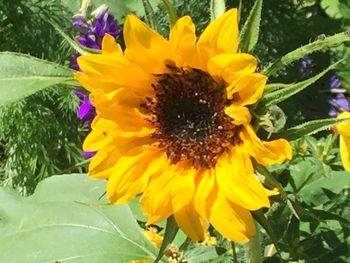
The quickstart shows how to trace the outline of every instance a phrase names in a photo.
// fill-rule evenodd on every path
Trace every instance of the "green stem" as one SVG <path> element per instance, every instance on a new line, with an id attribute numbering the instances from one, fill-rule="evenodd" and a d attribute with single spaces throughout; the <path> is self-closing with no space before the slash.
<path id="1" fill-rule="evenodd" d="M 261 247 L 260 238 L 260 233 L 258 225 L 256 223 L 256 233 L 254 237 L 245 245 L 246 249 L 245 250 L 246 263 L 262 263 L 263 255 Z"/>
<path id="2" fill-rule="evenodd" d="M 170 2 L 169 0 L 162 0 L 162 1 L 167 12 L 169 17 L 170 27 L 171 29 L 174 26 L 178 18 L 176 12 L 175 8 L 173 6 Z"/>
<path id="3" fill-rule="evenodd" d="M 235 242 L 231 241 L 231 244 L 233 256 L 233 261 L 234 263 L 238 263 L 238 260 L 236 251 Z"/>

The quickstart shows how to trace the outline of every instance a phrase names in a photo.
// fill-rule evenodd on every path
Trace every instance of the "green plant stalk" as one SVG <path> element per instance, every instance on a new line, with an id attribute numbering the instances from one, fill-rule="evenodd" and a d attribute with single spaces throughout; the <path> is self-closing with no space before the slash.
<path id="1" fill-rule="evenodd" d="M 322 161 L 325 162 L 326 162 L 326 159 L 330 153 L 331 150 L 335 142 L 338 138 L 338 135 L 334 133 L 333 132 L 331 140 L 329 140 L 325 146 L 323 151 L 322 154 Z"/>
<path id="2" fill-rule="evenodd" d="M 256 232 L 254 236 L 245 246 L 245 253 L 246 263 L 262 263 L 263 255 L 261 247 L 260 237 L 260 233 L 258 224 L 254 224 L 256 225 Z"/>
<path id="3" fill-rule="evenodd" d="M 173 6 L 169 1 L 170 0 L 162 0 L 162 1 L 167 12 L 169 17 L 170 29 L 174 26 L 178 18 L 178 16 L 177 16 L 175 8 Z"/>
<path id="4" fill-rule="evenodd" d="M 301 47 L 285 55 L 276 61 L 265 68 L 262 72 L 265 75 L 270 76 L 276 73 L 285 66 L 293 62 L 302 58 L 307 55 L 323 49 L 334 47 L 339 45 L 345 42 L 350 42 L 350 36 L 348 32 L 342 32 L 329 37 L 323 38 L 324 39 L 319 39 L 311 43 Z"/>
<path id="5" fill-rule="evenodd" d="M 235 242 L 231 241 L 231 244 L 233 256 L 233 261 L 234 263 L 238 263 L 238 260 L 236 251 Z"/>

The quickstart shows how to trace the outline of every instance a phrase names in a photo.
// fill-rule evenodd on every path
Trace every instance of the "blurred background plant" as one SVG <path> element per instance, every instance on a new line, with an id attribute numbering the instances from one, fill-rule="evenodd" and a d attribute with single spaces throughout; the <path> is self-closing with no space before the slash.
<path id="1" fill-rule="evenodd" d="M 84 134 L 82 123 L 76 118 L 76 110 L 78 106 L 78 100 L 68 87 L 56 86 L 33 95 L 19 102 L 0 108 L 0 143 L 2 152 L 1 157 L 1 167 L 0 176 L 2 185 L 9 185 L 17 189 L 24 195 L 32 193 L 37 183 L 44 178 L 67 170 L 84 172 L 80 169 L 69 169 L 83 160 L 80 148 L 82 138 Z M 62 38 L 47 21 L 53 21 L 66 31 L 71 31 L 71 20 L 73 13 L 58 1 L 38 1 L 16 0 L 12 1 L 0 0 L 0 51 L 14 51 L 29 54 L 41 58 L 67 65 L 68 61 L 67 54 L 72 52 L 67 44 L 63 42 Z"/>

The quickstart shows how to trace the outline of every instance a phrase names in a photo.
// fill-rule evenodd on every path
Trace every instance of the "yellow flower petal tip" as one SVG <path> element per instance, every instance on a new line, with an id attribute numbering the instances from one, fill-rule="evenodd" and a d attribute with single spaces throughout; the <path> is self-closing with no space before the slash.
<path id="1" fill-rule="evenodd" d="M 345 121 L 338 124 L 334 127 L 334 131 L 338 133 L 340 138 L 339 141 L 339 146 L 340 154 L 343 166 L 346 171 L 350 171 L 350 121 Z M 338 115 L 337 119 L 350 119 L 350 112 L 343 112 Z"/>
<path id="2" fill-rule="evenodd" d="M 111 202 L 124 204 L 139 194 L 143 212 L 147 215 L 149 223 L 155 223 L 173 216 L 180 228 L 193 240 L 204 241 L 208 233 L 207 229 L 210 223 L 224 236 L 236 242 L 247 242 L 256 232 L 250 211 L 270 206 L 268 196 L 278 193 L 273 190 L 267 190 L 256 177 L 251 158 L 263 165 L 277 164 L 291 158 L 291 148 L 286 140 L 262 141 L 256 134 L 251 124 L 253 117 L 248 107 L 261 98 L 267 77 L 256 72 L 256 60 L 252 55 L 237 53 L 238 35 L 237 10 L 231 9 L 208 25 L 199 39 L 195 34 L 195 27 L 190 17 L 179 18 L 167 40 L 133 15 L 127 17 L 124 28 L 126 49 L 122 51 L 113 38 L 107 35 L 103 40 L 102 54 L 84 55 L 77 59 L 82 72 L 74 74 L 78 81 L 92 93 L 91 97 L 97 113 L 90 132 L 84 143 L 84 149 L 97 151 L 89 167 L 89 173 L 93 178 L 107 179 L 107 194 Z"/>

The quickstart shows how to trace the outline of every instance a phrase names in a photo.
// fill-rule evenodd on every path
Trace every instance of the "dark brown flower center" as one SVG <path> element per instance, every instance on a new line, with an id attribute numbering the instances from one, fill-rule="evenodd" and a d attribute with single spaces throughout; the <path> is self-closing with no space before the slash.
<path id="1" fill-rule="evenodd" d="M 172 67 L 170 73 L 161 74 L 156 76 L 158 81 L 153 86 L 155 93 L 155 98 L 149 99 L 144 106 L 149 114 L 150 112 L 152 117 L 150 120 L 156 128 L 155 133 L 151 136 L 159 141 L 159 147 L 165 147 L 166 149 L 168 158 L 174 163 L 185 160 L 189 161 L 195 168 L 209 168 L 214 166 L 219 156 L 231 145 L 237 142 L 237 127 L 232 123 L 232 119 L 225 114 L 224 110 L 227 103 L 226 95 L 224 86 L 219 84 L 207 73 L 197 69 L 184 70 Z"/>

